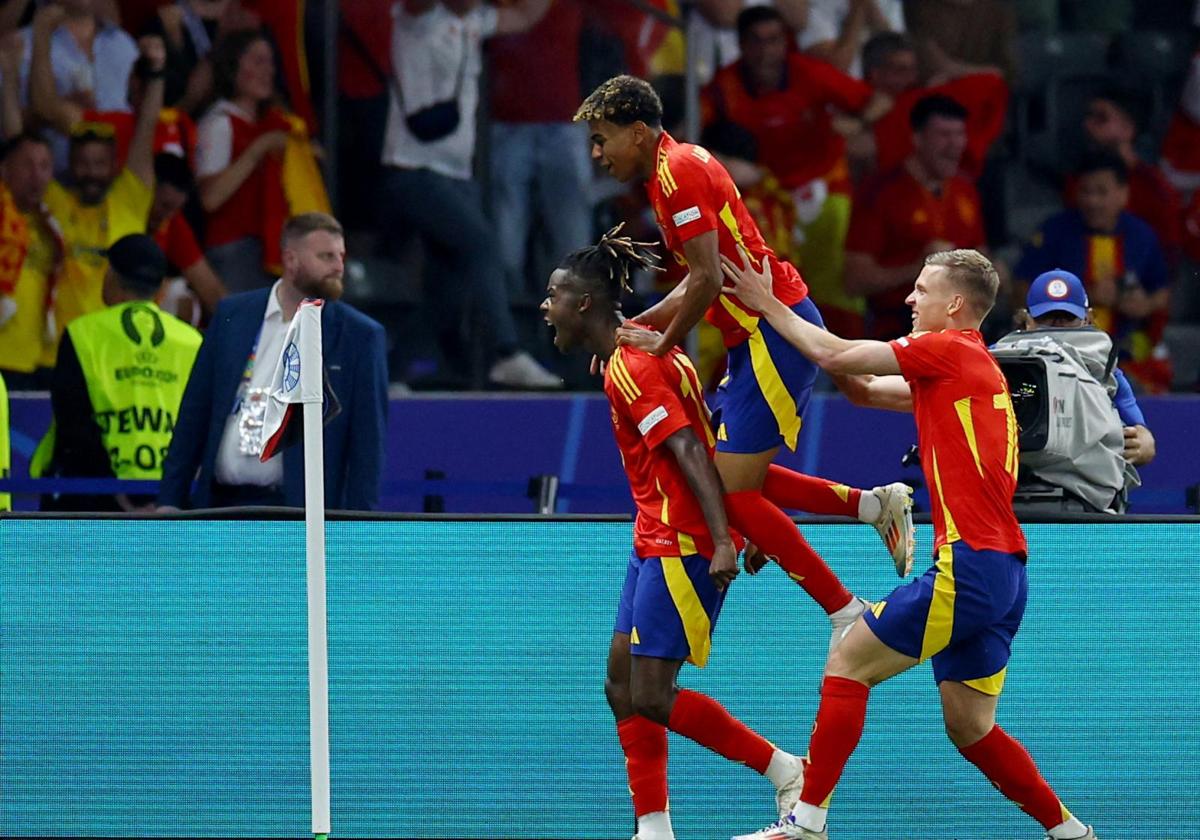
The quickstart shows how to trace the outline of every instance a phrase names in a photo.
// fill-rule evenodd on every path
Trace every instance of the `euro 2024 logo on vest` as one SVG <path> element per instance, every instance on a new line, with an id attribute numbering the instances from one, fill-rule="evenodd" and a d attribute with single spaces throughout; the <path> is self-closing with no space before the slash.
<path id="1" fill-rule="evenodd" d="M 283 355 L 284 371 L 283 383 L 285 392 L 290 393 L 298 386 L 300 379 L 300 371 L 301 363 L 299 350 L 294 342 L 290 342 L 285 350 Z"/>

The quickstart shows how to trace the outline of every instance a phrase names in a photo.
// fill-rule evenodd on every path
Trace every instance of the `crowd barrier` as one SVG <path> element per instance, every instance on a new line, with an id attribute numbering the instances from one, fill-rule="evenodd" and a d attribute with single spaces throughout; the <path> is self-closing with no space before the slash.
<path id="1" fill-rule="evenodd" d="M 612 437 L 609 406 L 600 394 L 537 397 L 528 395 L 476 396 L 422 396 L 393 399 L 389 406 L 387 455 L 380 504 L 381 510 L 418 512 L 430 509 L 461 513 L 523 513 L 535 510 L 536 498 L 531 498 L 530 479 L 551 474 L 559 480 L 557 513 L 628 513 L 632 504 Z M 917 509 L 929 510 L 919 466 L 902 466 L 901 459 L 917 438 L 911 415 L 857 408 L 838 395 L 819 394 L 810 403 L 796 453 L 783 452 L 778 460 L 788 466 L 864 488 L 901 479 L 917 486 Z M 1141 471 L 1144 485 L 1133 493 L 1131 510 L 1140 513 L 1184 513 L 1197 511 L 1194 487 L 1200 482 L 1200 459 L 1196 458 L 1195 430 L 1200 428 L 1200 395 L 1141 399 L 1149 426 L 1157 437 L 1158 459 Z M 27 476 L 29 457 L 50 421 L 49 401 L 43 396 L 14 395 L 11 401 L 14 482 Z M 21 495 L 14 500 L 18 509 L 36 509 L 36 495 Z M 25 493 L 35 493 L 46 486 L 20 484 Z"/>
<path id="2" fill-rule="evenodd" d="M 296 521 L 28 518 L 0 520 L 0 833 L 6 836 L 143 836 L 298 837 L 308 834 L 308 750 L 303 523 Z M 333 837 L 615 838 L 633 833 L 623 762 L 603 693 L 604 661 L 630 541 L 630 522 L 604 517 L 359 517 L 327 524 Z M 1024 741 L 1066 804 L 1105 838 L 1160 840 L 1195 838 L 1200 821 L 1200 719 L 1190 658 L 1200 638 L 1189 615 L 1200 593 L 1200 519 L 1091 521 L 1028 524 L 1030 598 L 1000 707 L 1000 723 Z M 944 735 L 929 667 L 925 664 L 873 691 L 864 739 L 835 795 L 831 827 L 838 839 L 918 837 L 949 840 L 1010 840 L 1042 836 L 1040 830 L 961 759 Z M 829 625 L 811 601 L 777 569 L 732 584 L 707 669 L 684 668 L 681 684 L 711 693 L 779 746 L 803 752 L 816 706 Z M 772 819 L 773 792 L 763 779 L 672 735 L 671 809 L 678 836 L 717 838 L 759 827 Z M 857 593 L 879 599 L 898 581 L 875 533 L 865 526 L 822 522 L 803 526 L 807 537 Z M 921 554 L 928 557 L 930 528 L 918 527 Z"/>

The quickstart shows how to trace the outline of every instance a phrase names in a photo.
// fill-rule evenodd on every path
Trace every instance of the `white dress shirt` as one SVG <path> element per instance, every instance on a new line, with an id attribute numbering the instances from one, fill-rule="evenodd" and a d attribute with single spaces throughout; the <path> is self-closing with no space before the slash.
<path id="1" fill-rule="evenodd" d="M 246 454 L 240 451 L 239 413 L 230 413 L 227 417 L 215 464 L 215 478 L 220 484 L 276 487 L 283 483 L 283 461 L 278 453 L 263 464 L 257 455 Z M 237 402 L 240 406 L 243 389 L 269 389 L 275 367 L 281 355 L 288 325 L 284 319 L 278 297 L 281 281 L 277 281 L 270 291 L 255 352 L 255 360 L 248 383 L 240 383 Z"/>
<path id="2" fill-rule="evenodd" d="M 410 15 L 400 2 L 393 6 L 391 55 L 397 83 L 405 99 L 402 110 L 392 84 L 389 91 L 389 106 L 382 158 L 384 165 L 431 170 L 444 176 L 465 180 L 471 179 L 479 95 L 479 76 L 482 70 L 482 42 L 497 31 L 497 12 L 493 6 L 480 6 L 460 17 L 439 4 L 419 15 Z M 458 94 L 459 124 L 449 135 L 428 143 L 418 140 L 408 129 L 404 116 L 452 98 L 461 71 L 462 81 Z"/>

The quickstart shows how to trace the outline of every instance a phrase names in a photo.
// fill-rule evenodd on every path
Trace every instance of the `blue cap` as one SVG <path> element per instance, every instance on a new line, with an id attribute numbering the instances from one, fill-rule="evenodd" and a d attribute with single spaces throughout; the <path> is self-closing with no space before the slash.
<path id="1" fill-rule="evenodd" d="M 1061 269 L 1057 269 L 1040 274 L 1032 283 L 1027 295 L 1026 304 L 1029 314 L 1036 319 L 1047 313 L 1061 311 L 1086 320 L 1089 303 L 1087 294 L 1079 277 L 1072 273 Z"/>

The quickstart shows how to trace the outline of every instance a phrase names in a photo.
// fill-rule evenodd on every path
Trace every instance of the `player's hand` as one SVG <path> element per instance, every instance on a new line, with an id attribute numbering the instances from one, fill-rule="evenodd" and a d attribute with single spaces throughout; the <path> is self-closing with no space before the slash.
<path id="1" fill-rule="evenodd" d="M 732 543 L 727 542 L 715 547 L 709 570 L 710 577 L 719 590 L 723 590 L 738 576 L 737 553 L 733 547 Z"/>
<path id="2" fill-rule="evenodd" d="M 590 374 L 594 376 L 600 376 L 604 374 L 606 366 L 606 362 L 596 355 L 593 355 L 590 362 L 589 369 Z"/>
<path id="3" fill-rule="evenodd" d="M 645 329 L 622 326 L 616 330 L 617 345 L 622 346 L 630 346 L 657 356 L 664 355 L 670 349 L 662 346 L 662 334 L 656 331 Z"/>
<path id="4" fill-rule="evenodd" d="M 774 298 L 772 290 L 772 275 L 769 261 L 764 259 L 762 271 L 755 269 L 744 249 L 739 246 L 740 266 L 725 256 L 721 256 L 722 270 L 733 284 L 737 297 L 754 310 L 764 311 Z"/>
<path id="5" fill-rule="evenodd" d="M 749 575 L 755 575 L 765 566 L 775 558 L 765 553 L 757 546 L 751 542 L 747 542 L 743 555 L 743 569 Z"/>

